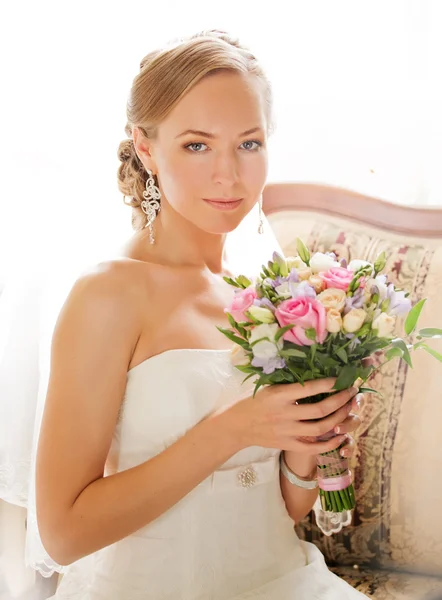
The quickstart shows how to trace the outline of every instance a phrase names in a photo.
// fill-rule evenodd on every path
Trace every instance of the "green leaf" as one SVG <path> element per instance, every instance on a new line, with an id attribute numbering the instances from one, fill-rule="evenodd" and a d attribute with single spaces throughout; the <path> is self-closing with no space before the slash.
<path id="1" fill-rule="evenodd" d="M 376 394 L 382 397 L 384 396 L 378 391 L 368 387 L 360 387 L 359 389 L 359 393 L 369 393 Z"/>
<path id="2" fill-rule="evenodd" d="M 263 373 L 256 382 L 253 394 L 253 398 L 255 396 L 260 387 L 269 383 L 269 376 Z"/>
<path id="3" fill-rule="evenodd" d="M 358 368 L 353 365 L 347 365 L 342 368 L 339 374 L 333 390 L 340 391 L 351 387 L 354 383 L 357 377 Z"/>
<path id="4" fill-rule="evenodd" d="M 226 313 L 230 324 L 233 329 L 237 329 L 237 323 L 233 317 L 230 313 Z"/>
<path id="5" fill-rule="evenodd" d="M 400 348 L 403 352 L 403 358 L 408 365 L 412 368 L 413 367 L 410 353 L 406 343 L 401 339 L 397 338 L 399 339 L 394 339 L 391 343 L 394 349 L 395 348 Z"/>
<path id="6" fill-rule="evenodd" d="M 281 369 L 282 370 L 277 370 L 269 376 L 269 378 L 271 383 L 282 383 L 286 382 L 289 383 L 293 383 L 294 381 L 294 376 L 290 373 L 286 371 Z"/>
<path id="7" fill-rule="evenodd" d="M 293 366 L 289 363 L 287 363 L 287 367 L 288 369 L 299 383 L 303 383 L 302 373 L 300 373 L 296 370 L 294 366 Z"/>
<path id="8" fill-rule="evenodd" d="M 442 362 L 442 354 L 441 354 L 425 344 L 421 344 L 420 347 L 424 349 L 424 350 L 435 358 L 439 361 Z"/>
<path id="9" fill-rule="evenodd" d="M 294 327 L 294 325 L 288 325 L 279 329 L 275 335 L 275 341 L 278 342 L 283 335 Z"/>
<path id="10" fill-rule="evenodd" d="M 221 327 L 217 327 L 218 330 L 222 333 L 230 340 L 235 343 L 239 345 L 246 350 L 250 350 L 250 345 L 248 342 L 237 336 L 229 330 Z"/>
<path id="11" fill-rule="evenodd" d="M 305 360 L 306 357 L 306 353 L 302 351 L 294 349 L 288 349 L 286 350 L 281 350 L 280 352 L 280 356 L 285 357 L 304 358 Z"/>
<path id="12" fill-rule="evenodd" d="M 241 288 L 243 286 L 241 286 L 237 283 L 232 278 L 224 276 L 223 278 L 228 284 L 237 288 Z"/>
<path id="13" fill-rule="evenodd" d="M 298 253 L 302 261 L 308 266 L 309 266 L 310 262 L 310 253 L 308 249 L 304 243 L 300 238 L 297 238 L 297 247 Z"/>
<path id="14" fill-rule="evenodd" d="M 402 358 L 403 356 L 403 352 L 400 348 L 396 347 L 393 347 L 385 353 L 385 356 L 388 361 L 392 360 L 393 358 L 398 357 Z"/>
<path id="15" fill-rule="evenodd" d="M 410 335 L 414 330 L 416 326 L 422 310 L 424 305 L 426 301 L 426 297 L 417 303 L 410 311 L 406 319 L 404 326 L 405 331 L 407 335 Z"/>
<path id="16" fill-rule="evenodd" d="M 243 275 L 239 275 L 237 278 L 237 282 L 245 289 L 251 286 L 251 282 L 248 278 Z"/>
<path id="17" fill-rule="evenodd" d="M 249 365 L 236 365 L 236 369 L 246 374 L 250 374 L 248 373 L 255 374 L 263 372 L 261 371 L 263 370 L 258 367 L 254 367 Z"/>
<path id="18" fill-rule="evenodd" d="M 314 341 L 316 341 L 316 329 L 314 328 L 309 328 L 305 330 L 305 334 L 308 339 Z"/>
<path id="19" fill-rule="evenodd" d="M 339 358 L 346 364 L 348 364 L 348 357 L 346 352 L 344 348 L 340 348 L 336 353 Z"/>
<path id="20" fill-rule="evenodd" d="M 442 329 L 432 328 L 424 328 L 419 331 L 419 336 L 421 336 L 425 338 L 438 338 L 442 337 Z"/>

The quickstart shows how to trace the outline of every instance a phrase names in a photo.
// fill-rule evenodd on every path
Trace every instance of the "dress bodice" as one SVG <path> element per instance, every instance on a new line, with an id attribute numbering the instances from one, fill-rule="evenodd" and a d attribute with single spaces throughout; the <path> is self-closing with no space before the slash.
<path id="1" fill-rule="evenodd" d="M 319 551 L 299 541 L 281 495 L 279 479 L 279 451 L 260 447 L 249 447 L 236 454 L 160 517 L 133 534 L 71 565 L 56 594 L 56 598 L 84 600 L 243 600 L 254 598 L 277 600 L 321 598 L 341 600 L 346 597 L 340 581 L 328 572 Z M 204 418 L 250 394 L 253 384 L 243 384 L 244 375 L 232 365 L 230 350 L 170 350 L 146 360 L 128 372 L 126 389 L 108 458 L 106 475 L 126 470 L 152 458 L 166 449 Z M 309 581 L 326 595 L 297 595 Z M 337 595 L 330 595 L 330 580 L 336 583 Z M 315 574 L 317 569 L 326 576 L 322 584 Z"/>

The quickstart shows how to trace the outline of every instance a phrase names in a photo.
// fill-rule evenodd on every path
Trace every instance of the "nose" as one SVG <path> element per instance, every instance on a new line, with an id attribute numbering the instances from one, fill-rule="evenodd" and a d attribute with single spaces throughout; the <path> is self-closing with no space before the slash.
<path id="1" fill-rule="evenodd" d="M 238 159 L 235 153 L 227 152 L 223 152 L 216 155 L 214 159 L 213 170 L 213 182 L 226 186 L 230 186 L 238 182 L 239 178 Z"/>

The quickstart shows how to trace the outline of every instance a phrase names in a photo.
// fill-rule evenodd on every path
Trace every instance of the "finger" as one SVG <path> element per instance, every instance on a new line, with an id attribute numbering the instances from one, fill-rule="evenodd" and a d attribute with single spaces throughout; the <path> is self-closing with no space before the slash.
<path id="1" fill-rule="evenodd" d="M 352 405 L 352 411 L 358 414 L 364 404 L 365 400 L 365 395 L 361 393 L 359 393 L 353 398 Z"/>
<path id="2" fill-rule="evenodd" d="M 296 427 L 296 433 L 302 436 L 320 436 L 334 430 L 339 425 L 340 425 L 346 421 L 352 409 L 352 405 L 348 398 L 349 394 L 347 392 L 347 400 L 346 404 L 327 417 L 316 421 L 298 421 L 294 423 L 294 427 Z"/>
<path id="3" fill-rule="evenodd" d="M 293 407 L 293 418 L 299 421 L 317 419 L 322 419 L 330 415 L 343 406 L 357 394 L 359 388 L 353 387 L 339 392 L 315 404 L 298 404 Z"/>
<path id="4" fill-rule="evenodd" d="M 356 448 L 356 444 L 354 440 L 351 436 L 348 436 L 344 446 L 340 451 L 340 455 L 344 458 L 349 458 L 354 455 Z"/>
<path id="5" fill-rule="evenodd" d="M 334 432 L 338 434 L 346 433 L 350 433 L 356 430 L 360 426 L 361 422 L 360 418 L 357 415 L 351 414 L 342 422 L 334 427 Z"/>
<path id="6" fill-rule="evenodd" d="M 336 382 L 336 378 L 321 378 L 323 379 L 312 380 L 307 382 L 303 385 L 299 383 L 274 385 L 269 388 L 269 393 L 273 394 L 280 400 L 292 403 L 296 402 L 298 400 L 319 394 L 331 392 Z"/>
<path id="7" fill-rule="evenodd" d="M 362 360 L 363 366 L 366 368 L 370 366 L 374 366 L 375 362 L 373 358 L 371 357 L 367 357 Z"/>
<path id="8" fill-rule="evenodd" d="M 340 446 L 346 439 L 346 435 L 339 435 L 326 442 L 304 442 L 295 438 L 288 440 L 283 449 L 289 451 L 297 452 L 313 456 L 334 450 Z"/>

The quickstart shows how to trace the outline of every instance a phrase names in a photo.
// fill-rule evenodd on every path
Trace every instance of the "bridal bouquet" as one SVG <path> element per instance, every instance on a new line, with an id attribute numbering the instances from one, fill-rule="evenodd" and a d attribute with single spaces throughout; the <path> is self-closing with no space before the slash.
<path id="1" fill-rule="evenodd" d="M 385 253 L 381 254 L 373 264 L 362 260 L 338 261 L 333 253 L 316 253 L 312 257 L 302 241 L 297 240 L 298 256 L 285 258 L 276 253 L 257 279 L 253 282 L 243 275 L 224 279 L 236 289 L 232 304 L 226 311 L 231 327 L 218 329 L 237 345 L 236 368 L 248 376 L 244 379 L 255 378 L 255 394 L 261 386 L 297 382 L 303 385 L 308 380 L 330 377 L 338 378 L 332 393 L 366 382 L 373 372 L 387 362 L 397 357 L 412 367 L 411 350 L 423 349 L 442 362 L 442 356 L 426 344 L 426 338 L 442 337 L 442 330 L 430 328 L 420 330 L 412 343 L 411 339 L 426 299 L 422 299 L 413 308 L 406 292 L 396 288 L 382 272 L 386 263 Z M 347 460 L 339 456 L 341 447 L 318 457 L 318 479 L 322 510 L 340 513 L 355 507 L 355 497 Z M 405 317 L 405 339 L 393 336 L 397 318 Z M 367 365 L 365 359 L 382 350 L 384 362 L 377 367 Z M 321 394 L 302 400 L 309 403 L 322 401 L 328 394 Z M 360 387 L 361 392 L 377 392 L 369 387 Z M 335 433 L 330 432 L 318 439 L 330 439 Z"/>

